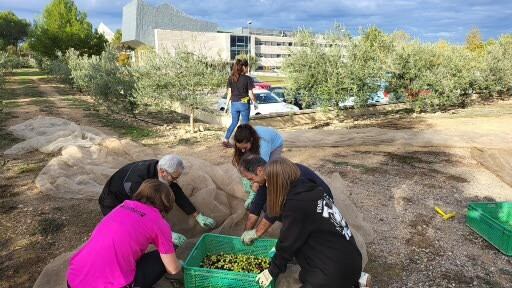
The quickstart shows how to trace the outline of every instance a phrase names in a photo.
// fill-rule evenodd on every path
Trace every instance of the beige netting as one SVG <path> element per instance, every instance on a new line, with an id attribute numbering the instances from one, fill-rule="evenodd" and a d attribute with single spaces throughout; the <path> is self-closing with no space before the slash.
<path id="1" fill-rule="evenodd" d="M 40 117 L 9 128 L 13 133 L 27 141 L 17 144 L 5 152 L 9 154 L 17 154 L 37 150 L 47 153 L 61 151 L 60 155 L 50 161 L 37 177 L 36 182 L 41 192 L 64 198 L 98 198 L 104 184 L 111 175 L 122 166 L 133 161 L 162 157 L 148 148 L 129 140 L 121 140 L 107 136 L 96 129 L 77 125 L 67 120 L 50 117 Z M 216 166 L 199 159 L 188 157 L 183 157 L 186 168 L 178 183 L 200 212 L 211 217 L 218 223 L 217 228 L 210 232 L 229 235 L 241 235 L 246 218 L 244 202 L 247 197 L 240 182 L 240 176 L 231 164 Z M 344 183 L 338 175 L 325 178 L 332 189 L 337 206 L 345 217 L 350 225 L 363 256 L 363 264 L 367 261 L 365 241 L 369 241 L 374 237 L 361 215 L 344 192 Z M 167 218 L 174 230 L 185 235 L 189 238 L 186 244 L 177 251 L 178 257 L 185 259 L 199 237 L 206 231 L 197 224 L 195 220 L 187 216 L 179 209 L 174 209 Z M 34 287 L 65 287 L 65 273 L 69 254 L 62 254 L 45 268 Z M 297 268 L 293 268 L 280 278 L 280 287 L 297 287 Z M 276 223 L 266 236 L 277 238 L 279 234 L 280 224 Z M 165 280 L 159 286 L 166 287 Z"/>

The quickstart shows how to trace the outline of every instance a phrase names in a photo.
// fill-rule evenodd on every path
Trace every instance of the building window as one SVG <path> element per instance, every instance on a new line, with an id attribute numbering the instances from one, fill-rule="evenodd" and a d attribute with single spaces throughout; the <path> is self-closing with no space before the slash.
<path id="1" fill-rule="evenodd" d="M 230 35 L 230 58 L 231 60 L 235 60 L 236 56 L 243 54 L 250 55 L 250 37 L 246 36 Z"/>

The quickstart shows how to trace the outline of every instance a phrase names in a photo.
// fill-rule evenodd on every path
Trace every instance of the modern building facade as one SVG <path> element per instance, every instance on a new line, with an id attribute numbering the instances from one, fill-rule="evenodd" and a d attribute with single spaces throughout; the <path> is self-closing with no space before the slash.
<path id="1" fill-rule="evenodd" d="M 180 11 L 168 4 L 164 4 L 154 7 L 146 4 L 141 0 L 134 0 L 123 7 L 122 30 L 123 42 L 135 48 L 145 45 L 155 47 L 154 29 L 162 29 L 180 31 L 216 32 L 219 29 L 216 23 L 195 19 Z"/>
<path id="2" fill-rule="evenodd" d="M 211 22 L 195 19 L 176 9 L 168 4 L 164 4 L 157 7 L 153 7 L 146 4 L 141 0 L 134 0 L 123 8 L 123 42 L 134 48 L 145 46 L 153 47 L 160 54 L 173 54 L 178 50 L 185 50 L 203 54 L 212 57 L 219 57 L 226 61 L 233 61 L 239 54 L 251 55 L 257 58 L 259 65 L 258 70 L 267 70 L 280 68 L 284 59 L 290 54 L 291 49 L 295 49 L 293 43 L 293 33 L 289 31 L 265 29 L 256 29 L 245 27 L 229 31 L 220 31 L 217 24 Z"/>

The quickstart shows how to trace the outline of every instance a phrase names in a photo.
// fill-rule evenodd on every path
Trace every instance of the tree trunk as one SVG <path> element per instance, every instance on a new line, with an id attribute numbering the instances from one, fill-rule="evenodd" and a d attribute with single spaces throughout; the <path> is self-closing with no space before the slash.
<path id="1" fill-rule="evenodd" d="M 194 111 L 196 111 L 192 108 L 190 115 L 190 125 L 191 133 L 194 133 Z"/>

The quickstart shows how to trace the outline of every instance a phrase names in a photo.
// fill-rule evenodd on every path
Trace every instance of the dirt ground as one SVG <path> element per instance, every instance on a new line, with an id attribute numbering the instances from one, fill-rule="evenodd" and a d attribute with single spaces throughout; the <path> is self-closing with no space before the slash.
<path id="1" fill-rule="evenodd" d="M 503 101 L 449 113 L 422 115 L 397 115 L 341 122 L 319 123 L 316 130 L 294 127 L 282 131 L 286 140 L 285 156 L 297 162 L 303 163 L 324 174 L 339 173 L 346 182 L 347 191 L 377 235 L 368 245 L 369 261 L 365 270 L 373 276 L 375 287 L 512 287 L 512 259 L 502 254 L 465 225 L 466 204 L 473 201 L 512 201 L 512 184 L 507 176 L 512 158 L 508 158 L 512 134 L 512 102 Z M 34 152 L 25 155 L 12 157 L 0 155 L 0 287 L 31 287 L 41 271 L 53 258 L 82 244 L 100 219 L 100 212 L 96 200 L 59 199 L 39 193 L 34 181 L 40 171 L 55 155 Z M 215 164 L 222 164 L 231 160 L 231 152 L 221 147 L 222 128 L 199 124 L 199 131 L 193 134 L 187 133 L 187 119 L 181 115 L 145 115 L 156 123 L 167 125 L 155 125 L 106 114 L 92 105 L 89 99 L 53 81 L 37 71 L 23 70 L 10 77 L 6 87 L 0 91 L 0 100 L 7 100 L 0 115 L 0 153 L 20 141 L 6 131 L 7 127 L 41 115 L 60 117 L 100 129 L 107 134 L 127 137 L 158 149 L 200 158 Z M 457 215 L 452 221 L 445 221 L 434 212 L 434 205 Z"/>

